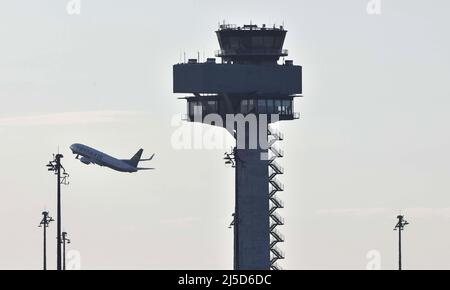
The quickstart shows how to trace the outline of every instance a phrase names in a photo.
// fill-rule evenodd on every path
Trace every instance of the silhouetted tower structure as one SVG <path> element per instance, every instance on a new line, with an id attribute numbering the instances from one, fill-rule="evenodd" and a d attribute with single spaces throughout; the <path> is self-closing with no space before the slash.
<path id="1" fill-rule="evenodd" d="M 284 254 L 277 248 L 277 243 L 285 240 L 276 228 L 284 223 L 282 219 L 275 211 L 284 205 L 277 196 L 278 192 L 283 191 L 283 185 L 276 179 L 276 175 L 283 173 L 283 169 L 274 159 L 283 156 L 283 152 L 275 147 L 274 143 L 283 139 L 282 134 L 271 128 L 269 124 L 281 120 L 292 120 L 300 117 L 293 110 L 293 98 L 302 93 L 302 68 L 287 60 L 279 64 L 280 58 L 289 55 L 283 46 L 287 31 L 282 27 L 271 27 L 252 25 L 236 26 L 223 24 L 216 32 L 221 47 L 216 56 L 222 59 L 221 63 L 216 63 L 216 58 L 208 58 L 203 64 L 197 59 L 191 59 L 186 63 L 174 64 L 174 93 L 191 94 L 186 97 L 187 103 L 187 121 L 225 127 L 236 139 L 236 147 L 233 151 L 235 174 L 235 208 L 233 225 L 234 229 L 234 268 L 238 270 L 259 270 L 278 269 L 277 260 L 284 258 Z"/>
<path id="2" fill-rule="evenodd" d="M 53 171 L 57 177 L 57 270 L 62 270 L 62 247 L 61 249 L 62 241 L 62 235 L 61 230 L 62 226 L 61 205 L 61 185 L 63 184 L 68 185 L 67 179 L 69 175 L 65 170 L 61 163 L 61 160 L 63 157 L 62 153 L 54 155 L 54 159 L 47 164 L 48 171 Z"/>
<path id="3" fill-rule="evenodd" d="M 398 215 L 397 217 L 398 221 L 394 229 L 394 231 L 398 230 L 398 243 L 399 250 L 398 248 L 399 260 L 399 269 L 401 272 L 402 268 L 402 236 L 401 234 L 404 229 L 405 226 L 410 224 L 405 220 L 403 215 Z"/>
<path id="4" fill-rule="evenodd" d="M 66 244 L 70 244 L 71 242 L 71 240 L 67 238 L 67 232 L 62 232 L 62 237 L 63 253 L 63 270 L 66 270 Z"/>
<path id="5" fill-rule="evenodd" d="M 43 217 L 40 223 L 39 227 L 42 227 L 43 229 L 43 270 L 47 270 L 47 246 L 46 248 L 47 242 L 47 229 L 49 226 L 50 222 L 53 222 L 54 220 L 53 218 L 49 216 L 49 212 L 47 211 L 43 211 L 45 212 L 42 212 Z"/>

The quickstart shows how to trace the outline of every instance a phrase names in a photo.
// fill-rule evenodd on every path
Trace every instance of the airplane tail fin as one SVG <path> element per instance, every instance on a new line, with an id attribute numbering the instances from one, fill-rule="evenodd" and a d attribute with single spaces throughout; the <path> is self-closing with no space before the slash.
<path id="1" fill-rule="evenodd" d="M 130 160 L 130 164 L 135 167 L 137 167 L 140 160 L 141 160 L 142 152 L 143 154 L 143 149 L 140 149 Z"/>

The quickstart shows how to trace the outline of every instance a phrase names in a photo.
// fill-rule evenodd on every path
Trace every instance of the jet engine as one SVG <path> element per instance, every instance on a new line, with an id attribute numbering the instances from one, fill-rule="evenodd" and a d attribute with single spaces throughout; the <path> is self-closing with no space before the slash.
<path id="1" fill-rule="evenodd" d="M 89 159 L 85 157 L 81 157 L 79 160 L 83 163 L 87 165 L 89 165 L 91 163 L 90 159 Z"/>

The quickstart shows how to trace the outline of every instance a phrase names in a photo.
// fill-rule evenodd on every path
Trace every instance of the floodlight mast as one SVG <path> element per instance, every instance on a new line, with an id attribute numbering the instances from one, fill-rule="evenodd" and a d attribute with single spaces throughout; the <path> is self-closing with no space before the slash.
<path id="1" fill-rule="evenodd" d="M 397 217 L 398 221 L 394 229 L 395 231 L 398 230 L 399 236 L 398 243 L 399 243 L 398 247 L 399 245 L 399 271 L 403 270 L 402 269 L 402 239 L 401 234 L 404 229 L 405 226 L 410 225 L 408 224 L 410 223 L 405 220 L 403 215 L 398 215 Z"/>
<path id="2" fill-rule="evenodd" d="M 71 242 L 71 240 L 67 238 L 67 232 L 63 232 L 62 235 L 63 251 L 63 270 L 66 270 L 66 244 L 70 244 Z"/>
<path id="3" fill-rule="evenodd" d="M 58 153 L 58 154 L 54 155 L 54 160 L 50 161 L 47 165 L 49 171 L 53 171 L 57 177 L 57 270 L 60 271 L 62 270 L 62 250 L 61 246 L 62 242 L 61 237 L 62 239 L 61 229 L 62 225 L 61 208 L 61 184 L 67 185 L 69 184 L 67 180 L 69 175 L 65 170 L 61 163 L 61 159 L 63 158 L 63 155 Z M 63 172 L 60 172 L 62 168 Z"/>
<path id="4" fill-rule="evenodd" d="M 54 221 L 54 219 L 53 218 L 49 216 L 49 212 L 47 211 L 43 211 L 45 212 L 42 212 L 43 217 L 40 223 L 41 224 L 38 226 L 43 228 L 43 269 L 44 271 L 47 270 L 47 254 L 46 245 L 47 237 L 46 231 L 49 225 L 49 223 Z"/>

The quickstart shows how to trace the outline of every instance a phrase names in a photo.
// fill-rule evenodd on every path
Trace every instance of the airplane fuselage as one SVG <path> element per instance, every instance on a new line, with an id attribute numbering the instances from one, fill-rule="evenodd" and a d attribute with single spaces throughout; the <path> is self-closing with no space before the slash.
<path id="1" fill-rule="evenodd" d="M 131 165 L 125 160 L 121 160 L 113 157 L 88 146 L 81 144 L 77 144 L 69 146 L 73 153 L 77 155 L 77 159 L 81 155 L 80 161 L 86 164 L 90 164 L 90 163 L 99 165 L 107 167 L 117 171 L 124 172 L 128 172 L 130 173 L 139 171 L 137 168 Z"/>

